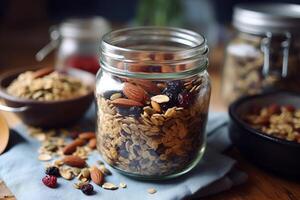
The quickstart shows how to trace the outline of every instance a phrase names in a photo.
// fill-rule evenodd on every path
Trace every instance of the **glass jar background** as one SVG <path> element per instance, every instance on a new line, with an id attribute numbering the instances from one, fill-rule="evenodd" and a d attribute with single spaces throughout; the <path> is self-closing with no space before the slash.
<path id="1" fill-rule="evenodd" d="M 125 174 L 144 179 L 162 179 L 175 177 L 185 173 L 194 167 L 202 157 L 205 147 L 205 136 L 204 132 L 207 118 L 210 94 L 210 83 L 209 76 L 206 70 L 207 64 L 207 47 L 204 38 L 192 32 L 172 28 L 142 27 L 117 31 L 107 35 L 102 43 L 101 69 L 97 75 L 96 92 L 98 118 L 97 131 L 98 147 L 105 161 Z M 128 95 L 128 86 L 132 89 L 142 88 L 145 92 L 147 97 L 134 106 L 125 106 L 117 101 L 137 100 Z M 154 104 L 152 98 L 158 95 L 165 95 L 172 91 L 176 95 L 176 102 L 171 95 L 168 101 Z M 177 96 L 185 95 L 184 99 L 191 99 L 185 104 L 179 103 Z"/>
<path id="2" fill-rule="evenodd" d="M 270 68 L 267 74 L 264 74 L 264 67 L 265 57 L 262 48 L 262 44 L 265 37 L 266 36 L 249 34 L 240 32 L 237 32 L 234 38 L 227 44 L 223 73 L 222 96 L 227 104 L 242 96 L 256 94 L 264 92 L 269 92 L 277 90 L 284 90 L 296 92 L 300 92 L 300 90 L 298 86 L 300 82 L 299 76 L 300 72 L 298 68 L 298 64 L 300 61 L 300 41 L 298 38 L 294 38 L 289 49 L 288 64 L 288 71 L 286 76 L 282 77 L 283 63 L 283 50 L 281 46 L 284 37 L 281 35 L 273 38 L 272 44 L 270 47 L 271 54 L 270 52 L 269 64 Z"/>
<path id="3" fill-rule="evenodd" d="M 110 30 L 110 26 L 107 21 L 103 18 L 99 17 L 93 17 L 91 18 L 84 18 L 80 19 L 75 18 L 66 20 L 57 26 L 50 27 L 49 33 L 50 31 L 51 42 L 39 51 L 36 55 L 36 59 L 40 61 L 52 51 L 56 49 L 55 67 L 58 69 L 63 69 L 68 67 L 72 67 L 88 71 L 92 73 L 96 74 L 100 66 L 98 59 L 100 55 L 99 50 L 99 45 L 103 35 Z"/>
<path id="4" fill-rule="evenodd" d="M 230 40 L 225 49 L 225 57 L 223 69 L 222 86 L 222 96 L 227 105 L 240 97 L 250 95 L 281 90 L 295 92 L 300 92 L 299 85 L 300 81 L 299 77 L 300 73 L 298 66 L 300 59 L 300 42 L 299 25 L 297 15 L 293 16 L 293 12 L 297 7 L 297 5 L 279 4 L 269 4 L 265 5 L 255 4 L 242 4 L 235 7 L 233 23 L 235 27 L 235 33 L 232 39 Z M 289 17 L 285 16 L 284 12 L 290 12 Z"/>
<path id="5" fill-rule="evenodd" d="M 74 38 L 62 38 L 62 40 L 58 48 L 57 57 L 55 65 L 57 69 L 62 69 L 66 67 L 72 67 L 88 71 L 92 73 L 96 74 L 100 66 L 98 59 L 99 57 L 99 47 L 100 46 L 96 45 L 100 43 L 100 40 L 81 40 Z"/>

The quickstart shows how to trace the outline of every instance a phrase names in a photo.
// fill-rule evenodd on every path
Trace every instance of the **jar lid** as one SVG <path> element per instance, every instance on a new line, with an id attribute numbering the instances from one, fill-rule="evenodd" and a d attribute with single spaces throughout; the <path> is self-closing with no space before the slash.
<path id="1" fill-rule="evenodd" d="M 59 25 L 59 32 L 62 37 L 69 37 L 81 39 L 101 39 L 103 35 L 110 31 L 110 26 L 107 20 L 101 17 L 95 17 L 91 18 L 81 19 L 77 18 L 69 19 L 65 21 Z"/>
<path id="2" fill-rule="evenodd" d="M 241 4 L 235 7 L 234 10 L 233 20 L 233 24 L 238 30 L 249 33 L 258 34 L 263 34 L 267 32 L 278 33 L 290 32 L 291 33 L 300 33 L 300 5 L 293 4 L 273 3 L 266 3 L 262 4 Z"/>

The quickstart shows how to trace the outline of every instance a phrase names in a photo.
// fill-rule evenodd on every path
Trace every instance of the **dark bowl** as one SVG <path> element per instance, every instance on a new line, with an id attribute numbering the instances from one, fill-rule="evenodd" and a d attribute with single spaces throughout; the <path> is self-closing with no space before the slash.
<path id="1" fill-rule="evenodd" d="M 230 105 L 229 110 L 230 119 L 229 128 L 229 134 L 233 143 L 246 158 L 258 165 L 277 174 L 287 176 L 289 177 L 300 176 L 300 144 L 296 142 L 286 140 L 264 134 L 264 133 L 253 128 L 241 119 L 241 116 L 249 110 L 251 106 L 255 105 L 262 106 L 267 106 L 275 103 L 281 105 L 292 105 L 299 109 L 300 105 L 300 96 L 296 94 L 283 92 L 272 93 L 252 96 L 242 98 Z"/>
<path id="2" fill-rule="evenodd" d="M 29 70 L 36 70 L 39 68 L 28 68 L 26 69 L 21 69 L 5 73 L 0 76 L 0 98 L 4 99 L 6 106 L 2 105 L 0 107 L 1 110 L 15 112 L 21 119 L 24 123 L 28 125 L 46 128 L 53 128 L 67 126 L 79 120 L 85 113 L 90 106 L 93 101 L 94 97 L 93 91 L 95 84 L 95 79 L 94 75 L 84 71 L 76 69 L 69 69 L 65 70 L 65 73 L 73 77 L 80 79 L 83 83 L 88 85 L 91 87 L 91 91 L 87 94 L 82 96 L 70 99 L 65 100 L 53 101 L 40 101 L 20 98 L 11 95 L 6 92 L 7 87 L 19 74 Z"/>

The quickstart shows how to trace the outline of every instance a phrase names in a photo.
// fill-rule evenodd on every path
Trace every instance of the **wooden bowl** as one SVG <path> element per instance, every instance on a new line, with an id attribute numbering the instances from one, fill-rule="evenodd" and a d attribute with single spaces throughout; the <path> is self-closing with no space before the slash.
<path id="1" fill-rule="evenodd" d="M 13 96 L 7 93 L 6 89 L 13 80 L 18 77 L 18 75 L 26 71 L 31 70 L 37 70 L 37 68 L 29 68 L 25 69 L 21 69 L 2 74 L 0 77 L 0 98 L 4 99 L 6 106 L 2 105 L 0 106 L 0 110 L 15 112 L 21 119 L 24 123 L 28 125 L 46 128 L 51 128 L 62 127 L 67 126 L 79 120 L 85 113 L 90 106 L 93 101 L 94 97 L 93 91 L 95 84 L 95 78 L 93 74 L 80 70 L 70 68 L 64 71 L 67 75 L 78 78 L 86 85 L 90 86 L 91 91 L 85 95 L 77 97 L 71 99 L 54 101 L 40 101 L 28 99 L 21 98 Z"/>
<path id="2" fill-rule="evenodd" d="M 251 127 L 251 126 L 242 120 L 243 113 L 247 113 L 251 107 L 255 106 L 255 105 L 263 107 L 273 104 L 284 105 L 292 105 L 296 108 L 300 109 L 300 95 L 284 92 L 273 93 L 251 96 L 242 98 L 230 105 L 229 112 L 230 117 L 229 130 L 230 137 L 233 143 L 240 151 L 244 156 L 256 164 L 277 174 L 284 175 L 290 177 L 300 177 L 300 161 L 299 157 L 300 153 L 300 144 L 296 142 L 278 138 L 264 133 Z"/>

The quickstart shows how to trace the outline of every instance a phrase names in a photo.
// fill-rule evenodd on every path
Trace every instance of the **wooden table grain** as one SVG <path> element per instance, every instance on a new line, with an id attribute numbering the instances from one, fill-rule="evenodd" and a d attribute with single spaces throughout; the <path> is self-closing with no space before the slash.
<path id="1" fill-rule="evenodd" d="M 237 160 L 237 168 L 246 172 L 250 176 L 247 182 L 241 185 L 219 194 L 204 198 L 208 200 L 300 200 L 300 182 L 285 179 L 265 171 L 255 166 L 243 158 L 239 152 L 234 147 L 224 153 Z M 20 30 L 14 30 L 0 29 L 0 49 L 2 50 L 0 56 L 0 73 L 2 73 L 13 68 L 36 65 L 45 66 L 49 66 L 53 65 L 53 55 L 49 56 L 46 60 L 41 63 L 37 63 L 34 59 L 34 53 L 48 41 L 48 26 L 40 26 L 27 28 Z M 212 82 L 212 93 L 210 109 L 212 111 L 226 111 L 227 109 L 224 105 L 220 96 L 221 90 L 221 78 L 220 74 L 223 54 L 222 46 L 212 49 L 210 59 L 210 71 Z M 0 199 L 10 200 L 15 199 L 9 189 L 6 187 L 4 182 L 0 180 Z M 20 120 L 13 114 L 2 112 L 11 127 Z"/>

